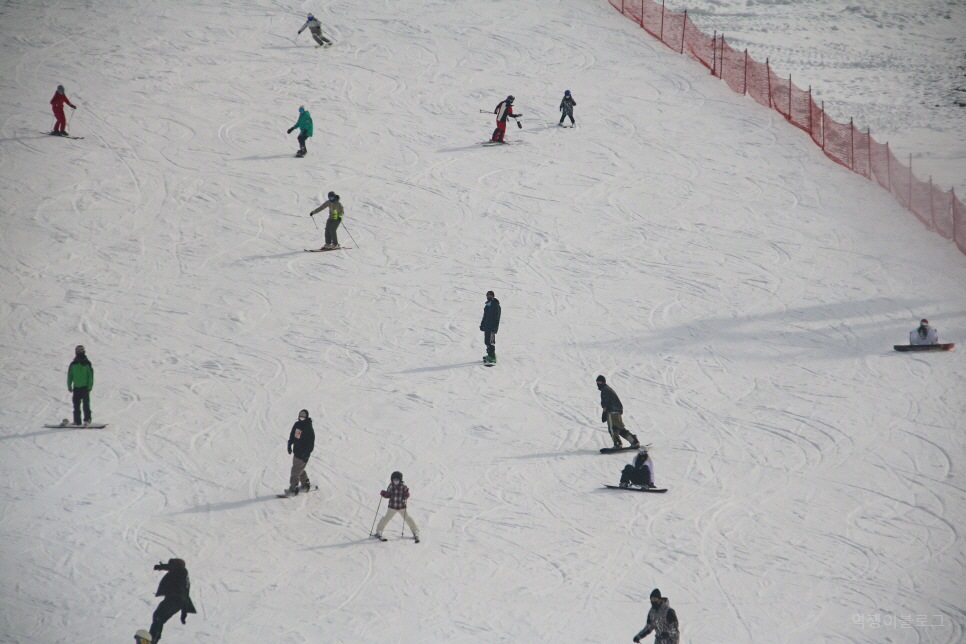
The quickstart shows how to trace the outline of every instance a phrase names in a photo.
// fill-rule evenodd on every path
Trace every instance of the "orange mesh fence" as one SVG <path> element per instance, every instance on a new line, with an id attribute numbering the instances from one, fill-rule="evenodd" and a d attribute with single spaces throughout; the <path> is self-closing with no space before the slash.
<path id="1" fill-rule="evenodd" d="M 689 55 L 709 68 L 713 74 L 724 80 L 733 91 L 751 96 L 755 101 L 780 113 L 792 124 L 809 133 L 810 137 L 832 160 L 876 182 L 916 215 L 926 227 L 955 242 L 960 251 L 966 254 L 966 207 L 953 190 L 943 191 L 932 183 L 915 177 L 910 166 L 900 162 L 886 145 L 877 143 L 869 131 L 857 132 L 852 121 L 846 124 L 835 121 L 812 99 L 811 88 L 804 90 L 794 85 L 790 76 L 786 79 L 778 76 L 767 61 L 763 64 L 752 59 L 746 50 L 742 52 L 730 46 L 723 35 L 707 36 L 696 27 L 685 12 L 674 12 L 652 0 L 608 0 L 613 7 L 636 22 L 649 33 L 675 51 Z"/>

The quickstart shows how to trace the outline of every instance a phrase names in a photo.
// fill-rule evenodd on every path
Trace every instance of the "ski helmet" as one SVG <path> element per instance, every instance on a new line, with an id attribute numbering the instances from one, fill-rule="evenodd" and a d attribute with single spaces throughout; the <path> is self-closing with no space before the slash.
<path id="1" fill-rule="evenodd" d="M 513 103 L 513 102 L 515 99 L 516 98 L 512 95 L 508 95 L 506 99 L 506 102 L 509 103 Z"/>
<path id="2" fill-rule="evenodd" d="M 304 106 L 299 106 L 299 110 L 297 110 L 301 113 L 305 111 L 305 110 Z"/>
<path id="3" fill-rule="evenodd" d="M 565 90 L 565 95 L 568 96 L 571 94 L 570 90 Z"/>
<path id="4" fill-rule="evenodd" d="M 929 322 L 927 319 L 923 318 L 921 321 L 921 325 L 926 326 L 930 325 L 929 324 Z"/>
<path id="5" fill-rule="evenodd" d="M 308 20 L 313 20 L 314 18 L 313 14 L 309 13 L 308 16 Z"/>
<path id="6" fill-rule="evenodd" d="M 402 473 L 398 471 L 394 471 L 391 475 L 391 480 L 396 480 L 398 479 L 401 483 L 403 479 L 403 477 Z"/>
<path id="7" fill-rule="evenodd" d="M 329 200 L 337 201 L 339 198 L 337 194 L 333 191 L 330 191 L 327 196 Z"/>
<path id="8" fill-rule="evenodd" d="M 82 345 L 77 345 L 75 348 L 75 354 L 84 354 L 85 352 L 85 347 Z"/>
<path id="9" fill-rule="evenodd" d="M 57 93 L 64 93 L 65 91 L 64 86 L 62 85 L 58 85 L 57 88 Z"/>

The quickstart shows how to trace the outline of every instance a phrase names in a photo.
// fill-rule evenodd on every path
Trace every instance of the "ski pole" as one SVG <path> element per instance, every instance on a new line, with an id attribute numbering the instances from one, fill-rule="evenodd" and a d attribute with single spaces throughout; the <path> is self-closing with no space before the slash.
<path id="1" fill-rule="evenodd" d="M 342 225 L 346 232 L 349 236 L 353 243 L 356 243 L 356 247 L 358 248 L 359 246 L 355 241 L 351 234 L 346 227 L 344 222 L 343 221 Z"/>
<path id="2" fill-rule="evenodd" d="M 496 113 L 490 110 L 485 110 L 479 109 L 480 113 L 491 114 L 493 114 Z"/>
<path id="3" fill-rule="evenodd" d="M 404 536 L 404 533 L 405 527 L 407 523 L 407 516 L 408 508 L 404 508 L 404 518 L 403 523 L 401 529 L 401 538 L 405 537 Z"/>
<path id="4" fill-rule="evenodd" d="M 371 537 L 373 536 L 373 532 L 375 525 L 376 520 L 378 516 L 379 510 L 381 506 L 382 497 L 380 496 L 379 504 L 378 504 L 377 508 L 369 535 Z"/>

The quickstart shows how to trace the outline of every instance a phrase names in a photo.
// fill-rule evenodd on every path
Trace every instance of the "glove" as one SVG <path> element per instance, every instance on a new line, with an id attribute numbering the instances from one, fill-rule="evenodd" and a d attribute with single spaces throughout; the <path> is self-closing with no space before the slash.
<path id="1" fill-rule="evenodd" d="M 292 445 L 290 444 L 288 444 L 287 447 L 288 454 L 292 454 Z"/>
<path id="2" fill-rule="evenodd" d="M 287 131 L 288 135 L 289 134 L 293 131 L 294 128 L 289 128 Z"/>
<path id="3" fill-rule="evenodd" d="M 164 569 L 163 568 L 163 563 L 158 562 L 160 563 L 156 565 L 152 568 L 157 571 Z"/>
<path id="4" fill-rule="evenodd" d="M 76 106 L 70 105 L 72 106 L 70 106 L 72 110 L 76 110 Z"/>
<path id="5" fill-rule="evenodd" d="M 604 423 L 608 422 L 607 421 L 607 414 L 606 410 L 602 412 L 602 418 L 601 422 Z"/>
<path id="6" fill-rule="evenodd" d="M 388 493 L 384 490 L 380 492 L 380 495 L 384 498 L 388 498 Z"/>
<path id="7" fill-rule="evenodd" d="M 314 217 L 315 212 L 310 212 L 309 215 L 310 213 L 310 217 Z"/>
<path id="8" fill-rule="evenodd" d="M 635 643 L 639 643 L 640 642 L 640 638 L 636 637 L 634 637 L 633 640 Z"/>
<path id="9" fill-rule="evenodd" d="M 68 388 L 68 392 L 72 393 L 73 389 L 69 387 Z"/>

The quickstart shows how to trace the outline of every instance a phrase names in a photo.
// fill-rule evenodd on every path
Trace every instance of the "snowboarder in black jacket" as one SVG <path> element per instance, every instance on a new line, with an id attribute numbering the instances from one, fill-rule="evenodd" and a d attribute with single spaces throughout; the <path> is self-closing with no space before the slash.
<path id="1" fill-rule="evenodd" d="M 497 362 L 495 351 L 496 336 L 499 326 L 501 314 L 501 309 L 499 300 L 495 298 L 493 290 L 486 293 L 487 302 L 484 307 L 484 313 L 480 326 L 480 330 L 484 332 L 484 340 L 487 350 L 487 355 L 483 357 L 484 362 L 493 363 Z"/>
<path id="2" fill-rule="evenodd" d="M 679 625 L 675 611 L 670 607 L 668 598 L 662 597 L 659 589 L 655 588 L 650 595 L 651 608 L 648 613 L 646 625 L 632 640 L 637 643 L 653 631 L 655 635 L 654 644 L 679 644 Z"/>
<path id="3" fill-rule="evenodd" d="M 307 410 L 303 409 L 299 413 L 299 420 L 295 422 L 291 430 L 287 445 L 288 453 L 293 455 L 293 463 L 290 478 L 290 486 L 284 493 L 291 496 L 297 495 L 301 491 L 309 491 L 311 487 L 309 478 L 305 472 L 306 465 L 314 449 L 315 435 L 311 419 Z"/>
<path id="4" fill-rule="evenodd" d="M 614 390 L 606 384 L 606 380 L 603 375 L 599 375 L 596 380 L 597 386 L 601 393 L 602 421 L 607 423 L 609 432 L 616 448 L 622 448 L 621 437 L 625 439 L 634 447 L 640 447 L 639 439 L 626 429 L 622 420 L 623 409 L 621 401 Z"/>
<path id="5" fill-rule="evenodd" d="M 182 624 L 186 623 L 186 615 L 197 613 L 189 596 L 190 582 L 185 562 L 181 559 L 169 559 L 168 564 L 160 563 L 154 566 L 154 570 L 168 571 L 159 584 L 156 595 L 165 597 L 155 611 L 150 631 L 152 638 L 152 644 L 156 644 L 160 640 L 163 627 L 167 620 L 180 611 Z"/>

